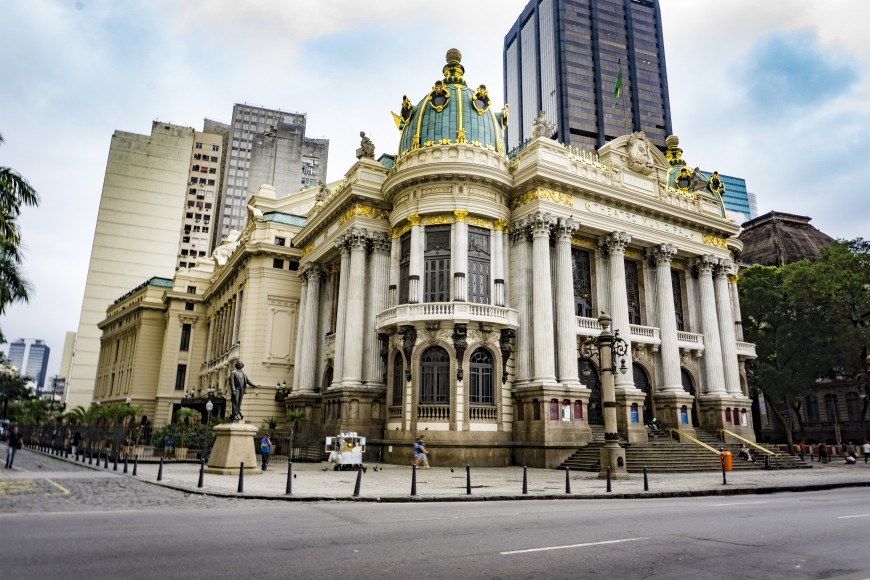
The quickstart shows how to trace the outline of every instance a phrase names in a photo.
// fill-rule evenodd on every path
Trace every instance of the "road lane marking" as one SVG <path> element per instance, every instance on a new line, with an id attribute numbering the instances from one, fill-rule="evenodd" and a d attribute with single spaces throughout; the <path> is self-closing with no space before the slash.
<path id="1" fill-rule="evenodd" d="M 46 478 L 45 481 L 46 481 L 57 488 L 65 495 L 70 495 L 70 491 L 64 487 L 57 483 L 51 479 Z"/>
<path id="2" fill-rule="evenodd" d="M 755 502 L 739 502 L 729 503 L 713 504 L 709 504 L 709 507 L 734 506 L 745 505 L 755 505 L 766 504 L 769 502 L 761 501 Z"/>
<path id="3" fill-rule="evenodd" d="M 585 543 L 559 546 L 555 546 L 518 550 L 500 552 L 500 555 L 509 555 L 536 552 L 557 550 L 605 545 L 645 540 L 649 538 L 642 537 L 638 538 L 631 538 Z"/>
<path id="4" fill-rule="evenodd" d="M 870 514 L 859 514 L 861 515 L 856 515 L 840 516 L 835 519 L 848 519 L 853 518 L 870 517 Z"/>

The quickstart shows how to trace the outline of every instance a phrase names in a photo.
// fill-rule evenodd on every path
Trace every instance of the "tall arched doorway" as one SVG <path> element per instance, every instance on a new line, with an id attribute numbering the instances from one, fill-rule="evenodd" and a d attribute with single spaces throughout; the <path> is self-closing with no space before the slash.
<path id="1" fill-rule="evenodd" d="M 591 390 L 590 397 L 588 404 L 588 415 L 587 420 L 590 425 L 604 425 L 601 390 L 599 376 L 596 369 L 590 364 L 588 366 L 578 360 L 580 383 Z M 584 372 L 588 372 L 589 376 L 584 376 Z M 584 371 L 584 366 L 586 366 L 586 371 Z"/>
<path id="2" fill-rule="evenodd" d="M 632 368 L 633 380 L 636 387 L 645 393 L 643 412 L 643 424 L 648 425 L 652 423 L 652 420 L 655 416 L 655 410 L 651 387 L 648 376 L 644 368 L 636 363 L 632 363 Z"/>
<path id="3" fill-rule="evenodd" d="M 693 399 L 691 410 L 692 426 L 697 427 L 699 426 L 696 393 L 692 377 L 686 369 L 681 368 L 681 383 L 684 391 L 692 395 Z"/>

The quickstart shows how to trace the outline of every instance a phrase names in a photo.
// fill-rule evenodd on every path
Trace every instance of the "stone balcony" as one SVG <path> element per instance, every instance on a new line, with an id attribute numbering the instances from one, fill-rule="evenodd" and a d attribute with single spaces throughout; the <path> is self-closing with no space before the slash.
<path id="1" fill-rule="evenodd" d="M 416 323 L 436 322 L 448 320 L 460 323 L 478 322 L 484 324 L 489 324 L 502 328 L 518 328 L 518 314 L 516 310 L 492 305 L 463 302 L 434 302 L 432 303 L 404 304 L 386 309 L 376 316 L 376 326 L 379 331 L 391 326 L 412 325 Z"/>
<path id="2" fill-rule="evenodd" d="M 632 343 L 658 345 L 661 343 L 660 332 L 658 328 L 638 325 L 630 325 L 631 333 L 630 339 Z M 598 319 L 576 316 L 576 323 L 577 327 L 576 331 L 579 336 L 583 338 L 599 336 L 601 330 Z"/>
<path id="3" fill-rule="evenodd" d="M 737 341 L 737 351 L 738 357 L 750 359 L 757 359 L 756 348 L 755 344 L 742 341 Z"/>

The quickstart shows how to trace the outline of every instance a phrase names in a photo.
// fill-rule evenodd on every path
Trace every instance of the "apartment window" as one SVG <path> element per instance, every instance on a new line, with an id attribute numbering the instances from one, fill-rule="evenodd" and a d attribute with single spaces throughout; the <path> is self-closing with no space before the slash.
<path id="1" fill-rule="evenodd" d="M 216 156 L 211 156 L 210 159 L 211 162 L 216 163 L 218 162 L 218 157 Z"/>
<path id="2" fill-rule="evenodd" d="M 202 156 L 200 153 L 195 153 L 193 157 L 196 160 L 201 160 Z"/>
<path id="3" fill-rule="evenodd" d="M 213 145 L 211 150 L 216 152 L 220 150 L 220 146 L 218 145 Z"/>
<path id="4" fill-rule="evenodd" d="M 203 145 L 202 143 L 198 142 L 195 144 L 195 148 L 198 149 L 202 149 Z"/>
<path id="5" fill-rule="evenodd" d="M 186 302 L 185 305 L 185 310 L 189 311 L 193 311 L 194 309 L 194 303 L 192 302 Z"/>
<path id="6" fill-rule="evenodd" d="M 186 290 L 188 294 L 196 294 L 196 286 L 187 286 Z"/>
<path id="7" fill-rule="evenodd" d="M 284 261 L 283 259 L 279 259 L 275 258 L 277 259 L 273 259 L 273 267 L 279 269 L 283 269 L 284 265 Z"/>
<path id="8" fill-rule="evenodd" d="M 196 184 L 197 182 L 197 178 L 195 177 L 191 177 L 190 179 L 190 183 L 192 184 Z"/>
<path id="9" fill-rule="evenodd" d="M 216 168 L 209 168 L 209 173 L 212 174 L 216 174 Z"/>
<path id="10" fill-rule="evenodd" d="M 180 345 L 180 351 L 189 351 L 191 328 L 191 324 L 183 324 L 182 327 Z"/>
<path id="11" fill-rule="evenodd" d="M 183 391 L 184 389 L 186 377 L 187 365 L 185 364 L 179 364 L 177 367 L 176 379 L 175 384 L 175 390 L 179 391 Z"/>
<path id="12" fill-rule="evenodd" d="M 207 181 L 207 185 L 212 186 L 216 185 L 215 184 L 215 180 L 213 179 L 208 179 Z"/>
<path id="13" fill-rule="evenodd" d="M 451 228 L 447 226 L 430 226 L 425 229 L 424 276 L 424 302 L 446 302 L 450 300 L 450 278 Z"/>
<path id="14" fill-rule="evenodd" d="M 186 218 L 191 219 L 193 218 L 193 214 L 192 212 L 188 212 L 184 215 L 186 215 Z"/>
<path id="15" fill-rule="evenodd" d="M 189 194 L 196 194 L 197 189 L 195 188 L 190 188 L 189 190 Z"/>
<path id="16" fill-rule="evenodd" d="M 192 171 L 198 172 L 200 169 L 200 165 L 197 164 L 192 166 Z"/>
<path id="17" fill-rule="evenodd" d="M 282 237 L 275 237 L 275 241 L 274 242 L 276 246 L 285 246 L 286 242 L 286 238 Z"/>

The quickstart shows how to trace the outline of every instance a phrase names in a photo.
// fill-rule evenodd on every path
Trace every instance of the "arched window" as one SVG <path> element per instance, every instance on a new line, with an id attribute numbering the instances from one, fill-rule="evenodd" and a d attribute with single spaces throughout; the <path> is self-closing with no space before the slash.
<path id="1" fill-rule="evenodd" d="M 731 407 L 725 409 L 725 420 L 726 424 L 733 424 Z"/>
<path id="2" fill-rule="evenodd" d="M 683 368 L 681 368 L 681 383 L 684 391 L 692 395 L 696 394 L 692 378 L 689 372 Z"/>
<path id="3" fill-rule="evenodd" d="M 814 425 L 820 422 L 819 406 L 817 398 L 815 395 L 810 395 L 806 397 L 806 420 L 808 425 Z"/>
<path id="4" fill-rule="evenodd" d="M 851 422 L 860 422 L 861 412 L 861 406 L 859 402 L 859 395 L 855 392 L 850 392 L 846 394 L 846 400 L 848 419 Z"/>
<path id="5" fill-rule="evenodd" d="M 833 424 L 840 421 L 840 416 L 839 412 L 837 396 L 828 393 L 825 397 L 826 416 L 828 422 Z"/>
<path id="6" fill-rule="evenodd" d="M 432 347 L 425 351 L 421 358 L 421 382 L 419 400 L 420 404 L 440 405 L 449 404 L 449 389 L 450 359 L 448 353 L 441 347 Z"/>
<path id="7" fill-rule="evenodd" d="M 576 316 L 591 317 L 592 313 L 591 288 L 591 276 L 590 255 L 588 251 L 576 248 L 572 248 L 572 268 L 575 311 Z"/>
<path id="8" fill-rule="evenodd" d="M 559 420 L 559 403 L 557 399 L 551 399 L 549 405 L 549 420 Z"/>
<path id="9" fill-rule="evenodd" d="M 490 304 L 490 231 L 483 228 L 469 226 L 468 231 L 468 301 L 473 303 Z"/>
<path id="10" fill-rule="evenodd" d="M 399 304 L 405 304 L 409 302 L 409 286 L 411 243 L 411 235 L 409 231 L 400 237 L 400 243 L 399 276 Z"/>
<path id="11" fill-rule="evenodd" d="M 491 355 L 487 350 L 480 348 L 473 353 L 470 358 L 469 400 L 470 404 L 479 405 L 495 405 L 494 393 L 493 360 Z"/>
<path id="12" fill-rule="evenodd" d="M 402 405 L 404 380 L 403 371 L 403 357 L 401 353 L 396 353 L 394 360 L 393 370 L 392 393 L 392 405 L 395 406 Z"/>

